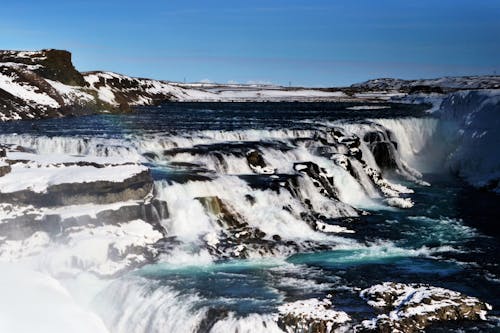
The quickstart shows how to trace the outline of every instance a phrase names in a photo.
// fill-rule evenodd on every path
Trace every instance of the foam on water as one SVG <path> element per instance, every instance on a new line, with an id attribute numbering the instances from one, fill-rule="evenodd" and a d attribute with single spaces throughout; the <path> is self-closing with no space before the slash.
<path id="1" fill-rule="evenodd" d="M 450 246 L 442 246 L 431 248 L 424 246 L 417 248 L 406 248 L 398 246 L 392 242 L 388 241 L 378 241 L 378 242 L 366 245 L 360 243 L 347 245 L 340 245 L 329 251 L 320 253 L 298 254 L 291 257 L 289 261 L 295 264 L 306 263 L 320 263 L 329 266 L 333 266 L 354 265 L 370 263 L 381 263 L 388 262 L 402 258 L 415 257 L 420 257 L 429 258 L 443 252 L 452 252 L 457 250 Z"/>

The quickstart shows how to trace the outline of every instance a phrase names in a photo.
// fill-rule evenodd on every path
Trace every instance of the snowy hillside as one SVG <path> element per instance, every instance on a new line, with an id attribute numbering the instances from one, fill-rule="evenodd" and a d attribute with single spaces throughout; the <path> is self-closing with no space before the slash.
<path id="1" fill-rule="evenodd" d="M 383 101 L 393 99 L 401 99 L 412 100 L 411 96 L 420 96 L 415 102 L 421 102 L 423 97 L 438 94 L 441 101 L 445 93 L 466 89 L 494 89 L 500 87 L 500 76 L 451 77 L 427 80 L 376 79 L 344 88 L 314 88 L 286 87 L 271 85 L 216 84 L 194 83 L 187 84 L 143 78 L 136 78 L 116 73 L 99 71 L 80 73 L 72 64 L 71 53 L 61 50 L 42 50 L 40 51 L 0 51 L 0 121 L 53 117 L 88 114 L 99 112 L 119 112 L 130 111 L 134 106 L 155 105 L 168 101 L 213 102 L 238 102 L 325 101 Z"/>
<path id="2" fill-rule="evenodd" d="M 40 51 L 0 51 L 0 120 L 34 119 L 67 115 L 76 115 L 101 112 L 129 111 L 133 106 L 146 105 L 153 105 L 168 101 L 298 101 L 337 100 L 346 98 L 345 94 L 339 91 L 324 91 L 316 89 L 296 89 L 273 86 L 249 85 L 221 85 L 185 84 L 142 78 L 135 78 L 111 72 L 93 72 L 81 73 L 76 70 L 71 61 L 71 53 L 60 50 L 42 50 Z"/>
<path id="3" fill-rule="evenodd" d="M 385 78 L 375 79 L 353 85 L 350 87 L 367 90 L 395 90 L 407 92 L 417 92 L 421 91 L 436 92 L 449 92 L 455 90 L 488 89 L 495 89 L 500 88 L 500 76 L 465 76 L 463 77 L 447 77 L 431 79 L 407 80 L 391 78 Z"/>

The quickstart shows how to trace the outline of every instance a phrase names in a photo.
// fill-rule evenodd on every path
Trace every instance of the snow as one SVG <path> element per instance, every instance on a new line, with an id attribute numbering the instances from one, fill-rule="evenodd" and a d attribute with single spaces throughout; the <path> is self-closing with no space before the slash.
<path id="1" fill-rule="evenodd" d="M 48 215 L 59 215 L 61 219 L 65 219 L 69 217 L 75 217 L 82 216 L 86 215 L 92 218 L 96 218 L 98 213 L 104 211 L 115 211 L 121 208 L 121 207 L 137 205 L 140 203 L 132 200 L 130 201 L 119 202 L 108 204 L 93 204 L 71 205 L 53 208 L 43 208 L 39 210 L 39 212 Z"/>
<path id="2" fill-rule="evenodd" d="M 90 84 L 92 88 L 98 92 L 99 99 L 113 105 L 117 105 L 115 95 L 118 91 L 124 93 L 131 91 L 138 94 L 133 104 L 136 105 L 146 105 L 150 104 L 154 95 L 161 95 L 179 101 L 262 101 L 302 100 L 335 99 L 348 98 L 342 91 L 327 92 L 316 89 L 308 89 L 304 88 L 296 89 L 289 89 L 284 87 L 253 85 L 184 84 L 149 79 L 135 78 L 124 75 L 111 72 L 93 72 L 84 74 L 85 81 Z M 112 86 L 106 82 L 111 79 L 122 81 L 130 82 L 133 88 L 124 88 Z M 104 82 L 105 85 L 97 87 L 98 82 Z"/>
<path id="3" fill-rule="evenodd" d="M 93 96 L 89 94 L 84 92 L 79 89 L 72 86 L 66 85 L 60 82 L 47 79 L 45 79 L 63 98 L 63 99 L 66 104 L 70 104 L 77 101 L 81 104 L 86 102 L 90 102 L 94 100 Z"/>
<path id="4" fill-rule="evenodd" d="M 73 163 L 73 164 L 81 162 L 90 163 L 94 163 L 106 166 L 121 164 L 130 163 L 130 159 L 126 157 L 116 156 L 106 156 L 106 157 L 87 155 L 74 155 L 55 153 L 49 153 L 37 154 L 25 152 L 12 151 L 8 151 L 6 159 L 14 161 L 31 161 L 40 165 L 54 165 L 68 163 Z"/>
<path id="5" fill-rule="evenodd" d="M 29 70 L 36 70 L 42 68 L 43 68 L 43 66 L 39 64 L 33 65 L 26 64 L 13 62 L 0 62 L 0 66 L 3 66 L 17 68 Z"/>
<path id="6" fill-rule="evenodd" d="M 14 262 L 26 257 L 32 256 L 41 253 L 50 243 L 50 237 L 47 233 L 43 232 L 36 232 L 29 237 L 21 240 L 7 240 L 3 241 L 0 245 L 0 261 L 9 262 Z"/>
<path id="7" fill-rule="evenodd" d="M 110 166 L 102 168 L 96 168 L 92 166 L 69 166 L 65 167 L 48 165 L 39 167 L 31 163 L 24 164 L 22 163 L 12 164 L 12 171 L 3 177 L 0 177 L 0 191 L 3 193 L 11 193 L 28 189 L 34 192 L 42 193 L 46 191 L 48 187 L 59 184 L 72 183 L 80 183 L 101 181 L 120 182 L 137 174 L 146 170 L 146 167 L 138 165 L 126 165 Z"/>
<path id="8" fill-rule="evenodd" d="M 85 74 L 84 76 L 84 80 L 92 86 L 99 82 L 100 78 L 100 76 L 96 74 Z"/>
<path id="9" fill-rule="evenodd" d="M 33 214 L 38 212 L 38 210 L 34 208 L 35 207 L 29 205 L 27 206 L 17 206 L 12 204 L 6 203 L 0 203 L 0 223 L 3 223 L 5 219 L 10 219 L 29 214 Z"/>
<path id="10" fill-rule="evenodd" d="M 362 99 L 370 99 L 385 100 L 389 100 L 393 98 L 400 98 L 406 96 L 406 94 L 404 93 L 399 92 L 395 91 L 369 91 L 371 92 L 367 92 L 355 93 L 354 96 L 355 98 Z"/>
<path id="11" fill-rule="evenodd" d="M 58 102 L 45 93 L 39 91 L 37 87 L 31 85 L 23 84 L 16 82 L 14 77 L 10 76 L 0 73 L 0 88 L 17 97 L 21 99 L 26 100 L 45 106 L 56 108 L 60 106 Z"/>
<path id="12" fill-rule="evenodd" d="M 319 300 L 315 298 L 311 298 L 313 299 L 301 300 L 290 303 L 286 303 L 278 307 L 278 312 L 282 315 L 290 315 L 303 320 L 302 325 L 309 321 L 323 321 L 338 324 L 342 324 L 352 320 L 344 311 L 338 311 L 333 309 L 332 302 L 328 299 Z"/>
<path id="13" fill-rule="evenodd" d="M 401 208 L 405 208 L 405 209 L 413 207 L 414 205 L 413 200 L 412 202 L 411 198 L 407 198 L 391 197 L 384 200 L 386 201 L 388 205 L 395 207 Z"/>
<path id="14" fill-rule="evenodd" d="M 101 87 L 97 90 L 98 94 L 98 98 L 103 101 L 111 105 L 113 105 L 115 106 L 119 104 L 116 101 L 115 96 L 111 88 L 107 87 L 103 86 L 105 87 Z"/>
<path id="15" fill-rule="evenodd" d="M 35 262 L 39 262 L 46 270 L 55 276 L 68 275 L 74 275 L 84 272 L 90 272 L 100 275 L 112 275 L 132 265 L 145 263 L 147 261 L 145 255 L 147 247 L 155 243 L 164 236 L 158 231 L 153 229 L 153 225 L 141 220 L 134 220 L 128 222 L 110 225 L 73 227 L 66 230 L 67 236 L 62 243 L 52 242 L 48 234 L 44 232 L 37 232 L 23 240 L 6 240 L 0 244 L 0 261 L 7 262 L 16 262 L 31 257 L 35 257 Z M 128 250 L 141 248 L 140 254 Z M 110 250 L 114 253 L 114 257 L 110 257 Z"/>
<path id="16" fill-rule="evenodd" d="M 417 86 L 429 86 L 438 87 L 446 89 L 473 89 L 496 88 L 500 88 L 500 76 L 463 76 L 461 77 L 444 77 L 431 79 L 408 80 L 389 78 L 384 78 L 376 79 L 352 85 L 352 87 L 362 88 L 371 90 L 376 89 L 382 90 L 389 89 L 399 90 L 405 88 L 406 89 Z"/>

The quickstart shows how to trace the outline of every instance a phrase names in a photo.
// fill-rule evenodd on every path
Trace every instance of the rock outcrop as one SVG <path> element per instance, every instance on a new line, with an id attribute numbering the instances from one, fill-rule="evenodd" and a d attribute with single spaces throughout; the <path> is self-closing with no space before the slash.
<path id="1" fill-rule="evenodd" d="M 63 50 L 48 49 L 35 52 L 0 51 L 0 63 L 18 63 L 20 68 L 29 69 L 44 78 L 60 82 L 67 85 L 74 86 L 85 86 L 85 82 L 83 76 L 73 65 L 70 52 Z"/>
<path id="2" fill-rule="evenodd" d="M 313 298 L 312 299 L 302 300 L 284 304 L 278 308 L 278 326 L 286 332 L 291 333 L 299 333 L 303 332 L 318 333 L 329 333 L 343 326 L 351 320 L 348 314 L 342 311 L 335 310 L 329 298 L 321 300 Z"/>
<path id="3" fill-rule="evenodd" d="M 168 217 L 168 209 L 165 201 L 154 198 L 152 177 L 149 170 L 142 165 L 106 157 L 75 156 L 58 154 L 48 157 L 36 153 L 36 151 L 16 146 L 4 146 L 0 153 L 0 169 L 3 173 L 0 178 L 0 261 L 16 261 L 29 256 L 35 256 L 43 252 L 50 253 L 60 264 L 51 272 L 56 276 L 88 271 L 100 276 L 112 276 L 122 271 L 153 261 L 159 253 L 157 248 L 165 240 L 166 232 L 160 221 Z"/>
<path id="4" fill-rule="evenodd" d="M 371 320 L 364 321 L 361 330 L 381 332 L 403 332 L 408 333 L 421 331 L 429 325 L 435 322 L 462 320 L 486 320 L 487 311 L 492 309 L 489 305 L 474 297 L 467 296 L 455 291 L 422 284 L 406 284 L 390 282 L 386 282 L 361 291 L 360 295 L 372 306 L 376 307 L 386 312 Z"/>

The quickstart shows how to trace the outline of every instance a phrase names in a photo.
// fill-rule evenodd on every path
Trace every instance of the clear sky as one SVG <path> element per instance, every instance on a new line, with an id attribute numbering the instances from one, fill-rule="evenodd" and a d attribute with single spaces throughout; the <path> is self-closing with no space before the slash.
<path id="1" fill-rule="evenodd" d="M 224 82 L 232 81 L 243 82 L 257 81 L 310 86 L 339 86 L 378 77 L 420 78 L 448 75 L 493 74 L 496 70 L 500 75 L 500 0 L 249 0 L 245 1 L 195 0 L 42 0 L 2 0 L 0 8 L 0 49 L 28 49 L 55 48 L 71 50 L 77 68 L 84 71 L 98 69 L 114 71 L 135 76 L 191 82 L 205 80 Z"/>

